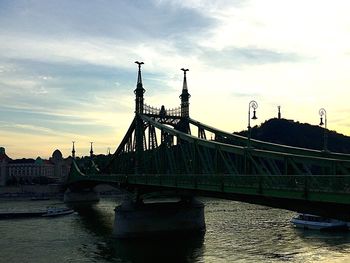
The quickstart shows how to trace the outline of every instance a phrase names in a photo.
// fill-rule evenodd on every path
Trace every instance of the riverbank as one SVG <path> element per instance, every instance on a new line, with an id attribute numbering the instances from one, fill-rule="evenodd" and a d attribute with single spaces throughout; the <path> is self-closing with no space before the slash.
<path id="1" fill-rule="evenodd" d="M 64 190 L 63 185 L 59 184 L 51 184 L 47 185 L 30 185 L 8 186 L 0 186 L 0 200 L 19 200 L 35 199 L 39 200 L 40 198 L 59 199 L 63 199 Z M 105 196 L 120 195 L 121 193 L 119 189 L 106 185 L 100 185 L 96 187 L 95 186 L 95 190 L 101 194 L 99 195 Z"/>
<path id="2" fill-rule="evenodd" d="M 0 198 L 10 199 L 14 199 L 41 198 L 61 198 L 63 195 L 62 189 L 62 185 L 56 184 L 52 185 L 30 185 L 8 186 L 4 186 L 0 187 Z"/>

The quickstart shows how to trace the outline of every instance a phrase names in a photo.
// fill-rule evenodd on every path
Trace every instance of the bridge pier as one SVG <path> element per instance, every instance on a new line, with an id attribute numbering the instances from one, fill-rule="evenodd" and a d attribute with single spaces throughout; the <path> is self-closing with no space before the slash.
<path id="1" fill-rule="evenodd" d="M 193 198 L 189 199 L 176 202 L 144 203 L 136 202 L 127 200 L 115 209 L 115 216 L 113 232 L 113 236 L 119 238 L 130 238 L 152 236 L 159 236 L 177 234 L 204 233 L 205 229 L 204 207 L 203 203 Z"/>
<path id="2" fill-rule="evenodd" d="M 100 199 L 99 193 L 95 191 L 92 189 L 86 189 L 78 191 L 73 191 L 69 189 L 68 188 L 64 194 L 64 201 L 65 203 L 80 202 L 98 202 Z"/>

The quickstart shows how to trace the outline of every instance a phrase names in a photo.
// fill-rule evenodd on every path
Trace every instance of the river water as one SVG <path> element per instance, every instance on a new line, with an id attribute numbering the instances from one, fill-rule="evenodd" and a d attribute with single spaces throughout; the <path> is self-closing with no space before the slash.
<path id="1" fill-rule="evenodd" d="M 206 198 L 201 198 L 205 205 L 205 213 L 207 230 L 204 236 L 194 236 L 182 238 L 169 237 L 158 239 L 120 240 L 115 239 L 111 236 L 113 225 L 115 206 L 121 203 L 121 198 L 101 199 L 101 201 L 91 206 L 75 206 L 76 213 L 66 216 L 54 218 L 41 218 L 0 220 L 0 262 L 51 262 L 177 262 L 274 262 L 350 262 L 350 233 L 324 233 L 316 231 L 295 229 L 290 223 L 290 219 L 295 214 L 289 211 L 225 200 Z M 66 206 L 58 200 L 38 201 L 6 201 L 0 200 L 0 210 L 6 210 L 11 209 L 20 210 L 41 209 L 51 205 L 60 206 Z"/>

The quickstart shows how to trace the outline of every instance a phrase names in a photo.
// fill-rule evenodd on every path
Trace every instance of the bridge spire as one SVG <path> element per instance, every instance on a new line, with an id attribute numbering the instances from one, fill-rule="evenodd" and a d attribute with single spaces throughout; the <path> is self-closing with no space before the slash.
<path id="1" fill-rule="evenodd" d="M 76 153 L 75 148 L 75 141 L 72 141 L 72 158 L 75 159 L 75 151 Z"/>
<path id="2" fill-rule="evenodd" d="M 187 82 L 186 73 L 190 69 L 181 68 L 181 69 L 184 73 L 183 86 L 182 90 L 182 94 L 179 96 L 181 100 L 181 117 L 188 118 L 189 116 L 189 99 L 191 96 L 188 92 Z"/>
<path id="3" fill-rule="evenodd" d="M 138 71 L 137 86 L 135 90 L 134 89 L 134 93 L 136 96 L 136 102 L 135 109 L 135 113 L 143 113 L 143 107 L 144 101 L 143 94 L 145 93 L 145 89 L 143 88 L 141 72 L 141 66 L 145 63 L 143 62 L 135 61 L 136 64 L 138 64 Z"/>
<path id="4" fill-rule="evenodd" d="M 281 119 L 281 106 L 278 106 L 278 119 Z"/>
<path id="5" fill-rule="evenodd" d="M 90 156 L 92 159 L 93 155 L 93 142 L 90 142 L 91 147 L 90 148 Z"/>
<path id="6" fill-rule="evenodd" d="M 136 94 L 135 104 L 136 102 L 135 109 L 135 149 L 136 153 L 135 160 L 135 173 L 137 174 L 142 172 L 143 166 L 143 162 L 144 140 L 143 142 L 144 136 L 144 125 L 143 121 L 140 116 L 140 114 L 143 114 L 143 110 L 144 102 L 143 94 L 145 93 L 145 89 L 143 87 L 142 83 L 141 70 L 141 66 L 145 63 L 143 62 L 135 61 L 135 62 L 138 66 L 138 71 L 137 86 L 135 90 L 134 91 L 135 96 Z"/>

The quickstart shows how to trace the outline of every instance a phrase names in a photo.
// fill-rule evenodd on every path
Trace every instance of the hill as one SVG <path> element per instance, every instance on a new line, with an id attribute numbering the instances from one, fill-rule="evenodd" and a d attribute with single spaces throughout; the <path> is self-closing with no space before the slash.
<path id="1" fill-rule="evenodd" d="M 296 122 L 292 120 L 272 118 L 266 121 L 259 126 L 252 127 L 252 138 L 255 139 L 280 144 L 318 150 L 323 150 L 323 140 L 324 128 L 319 126 Z M 328 150 L 333 152 L 350 153 L 350 137 L 336 132 L 328 130 Z M 247 130 L 235 133 L 243 136 L 247 136 Z"/>

